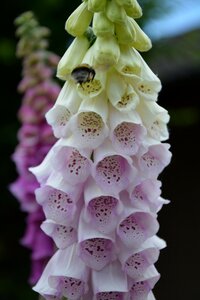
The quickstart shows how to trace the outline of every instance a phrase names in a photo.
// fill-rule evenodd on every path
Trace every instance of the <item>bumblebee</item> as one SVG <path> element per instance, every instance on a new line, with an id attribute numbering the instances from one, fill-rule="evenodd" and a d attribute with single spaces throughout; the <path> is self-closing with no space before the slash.
<path id="1" fill-rule="evenodd" d="M 96 73 L 94 69 L 88 64 L 80 64 L 76 68 L 75 67 L 71 73 L 72 78 L 76 81 L 76 83 L 82 84 L 86 82 L 92 81 L 94 78 Z"/>

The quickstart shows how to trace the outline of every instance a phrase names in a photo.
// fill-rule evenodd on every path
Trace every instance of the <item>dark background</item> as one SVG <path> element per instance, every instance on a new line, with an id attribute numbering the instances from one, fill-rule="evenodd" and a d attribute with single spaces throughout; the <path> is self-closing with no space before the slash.
<path id="1" fill-rule="evenodd" d="M 154 290 L 157 300 L 177 300 L 200 299 L 199 280 L 199 255 L 200 251 L 199 242 L 200 231 L 199 226 L 199 185 L 199 156 L 200 152 L 199 141 L 199 121 L 200 53 L 200 31 L 196 30 L 181 36 L 155 42 L 151 51 L 145 57 L 149 64 L 162 80 L 163 88 L 159 98 L 159 104 L 169 110 L 171 117 L 171 121 L 169 125 L 171 149 L 173 154 L 172 162 L 163 173 L 161 177 L 163 184 L 163 196 L 171 200 L 171 204 L 163 208 L 159 215 L 161 227 L 159 235 L 167 241 L 168 247 L 162 251 L 157 267 L 162 276 Z M 29 251 L 20 246 L 19 240 L 23 235 L 25 227 L 25 214 L 20 212 L 18 203 L 7 189 L 8 185 L 16 179 L 17 175 L 15 167 L 10 158 L 17 143 L 16 133 L 20 125 L 17 119 L 16 114 L 21 104 L 21 96 L 16 92 L 16 87 L 21 77 L 21 62 L 15 58 L 15 48 L 17 40 L 14 35 L 15 28 L 12 21 L 21 13 L 28 10 L 33 10 L 38 18 L 41 25 L 51 28 L 50 49 L 60 55 L 64 53 L 68 43 L 69 37 L 64 29 L 65 20 L 81 1 L 54 0 L 16 1 L 6 0 L 1 8 L 0 29 L 1 96 L 0 155 L 1 159 L 0 176 L 0 231 L 0 300 L 30 300 L 39 298 L 28 285 L 27 280 L 29 273 Z M 143 5 L 144 13 L 143 23 L 156 16 L 160 11 L 166 13 L 168 8 L 162 8 L 166 1 L 143 1 L 139 1 Z"/>

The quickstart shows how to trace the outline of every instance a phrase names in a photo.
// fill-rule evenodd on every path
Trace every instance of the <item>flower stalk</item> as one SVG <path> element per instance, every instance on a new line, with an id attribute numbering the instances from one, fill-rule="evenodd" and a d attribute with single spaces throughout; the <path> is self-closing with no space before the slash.
<path id="1" fill-rule="evenodd" d="M 54 251 L 54 246 L 51 240 L 40 228 L 40 226 L 45 217 L 40 205 L 36 202 L 34 193 L 38 185 L 37 181 L 33 175 L 28 171 L 29 167 L 38 165 L 43 159 L 48 151 L 54 143 L 55 139 L 52 133 L 51 127 L 46 123 L 44 115 L 52 106 L 59 93 L 60 89 L 58 85 L 52 78 L 59 59 L 58 56 L 47 50 L 49 31 L 46 27 L 41 27 L 32 12 L 26 12 L 19 16 L 15 21 L 16 26 L 18 27 L 16 33 L 19 39 L 17 47 L 17 56 L 23 60 L 23 71 L 22 69 L 23 78 L 18 86 L 19 92 L 23 94 L 22 104 L 19 110 L 18 116 L 21 123 L 21 128 L 19 129 L 18 136 L 19 143 L 12 157 L 17 169 L 19 176 L 17 180 L 9 186 L 12 193 L 20 202 L 21 209 L 27 213 L 27 218 L 26 220 L 27 226 L 25 234 L 21 241 L 23 245 L 31 250 L 31 256 L 32 266 L 31 273 L 29 281 L 32 286 L 37 282 L 42 272 L 47 261 L 52 255 Z"/>
<path id="2" fill-rule="evenodd" d="M 160 250 L 166 246 L 165 242 L 156 235 L 159 228 L 157 217 L 159 210 L 169 202 L 161 197 L 161 184 L 158 180 L 158 176 L 169 163 L 171 158 L 169 144 L 165 143 L 168 137 L 167 125 L 169 118 L 167 111 L 156 103 L 161 86 L 160 80 L 150 69 L 144 61 L 138 51 L 148 51 L 152 42 L 140 28 L 134 19 L 142 15 L 141 8 L 136 0 L 89 0 L 83 2 L 68 19 L 66 28 L 76 39 L 85 37 L 84 31 L 93 17 L 92 28 L 96 37 L 86 50 L 83 45 L 85 56 L 78 62 L 70 76 L 67 61 L 63 57 L 58 65 L 58 75 L 62 69 L 62 78 L 66 81 L 53 109 L 47 113 L 47 119 L 59 139 L 39 166 L 31 169 L 42 186 L 36 191 L 36 200 L 42 205 L 46 218 L 41 228 L 56 242 L 58 250 L 48 263 L 41 277 L 33 289 L 39 293 L 47 300 L 52 299 L 61 300 L 64 296 L 69 300 L 155 300 L 152 290 L 160 276 L 154 265 L 159 256 Z M 72 42 L 73 48 L 76 42 Z"/>

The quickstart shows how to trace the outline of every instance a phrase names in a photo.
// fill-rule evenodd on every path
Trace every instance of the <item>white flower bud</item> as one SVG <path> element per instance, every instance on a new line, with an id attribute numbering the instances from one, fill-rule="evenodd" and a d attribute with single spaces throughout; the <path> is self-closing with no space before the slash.
<path id="1" fill-rule="evenodd" d="M 80 36 L 84 34 L 84 33 L 87 29 L 92 19 L 93 13 L 88 10 L 86 1 L 85 3 L 84 1 L 69 17 L 66 22 L 65 27 L 66 31 L 73 36 Z"/>
<path id="2" fill-rule="evenodd" d="M 142 15 L 142 10 L 140 6 L 137 1 L 138 0 L 116 0 L 118 2 L 120 1 L 125 3 L 124 4 L 123 6 L 128 16 L 132 17 L 133 18 L 140 18 Z"/>
<path id="3" fill-rule="evenodd" d="M 88 0 L 88 10 L 89 10 L 93 12 L 99 12 L 104 10 L 105 9 L 106 1 L 107 0 Z"/>
<path id="4" fill-rule="evenodd" d="M 118 5 L 114 0 L 112 0 L 107 2 L 106 11 L 107 16 L 112 22 L 117 23 L 122 23 L 126 21 L 126 13 L 123 7 Z"/>
<path id="5" fill-rule="evenodd" d="M 114 29 L 115 29 L 114 25 L 106 16 L 104 12 L 99 12 L 94 14 L 93 23 L 93 30 L 95 35 L 97 36 L 101 36 L 114 35 Z"/>
<path id="6" fill-rule="evenodd" d="M 117 63 L 120 55 L 120 49 L 116 39 L 114 36 L 111 36 L 107 37 L 98 37 L 94 45 L 94 61 L 96 66 L 104 66 L 109 67 Z"/>
<path id="7" fill-rule="evenodd" d="M 142 52 L 145 51 L 149 51 L 147 50 L 151 49 L 152 45 L 150 38 L 145 34 L 133 18 L 129 17 L 128 18 L 128 26 L 133 27 L 133 29 L 131 30 L 135 31 L 135 38 L 132 43 L 132 46 L 137 49 L 137 50 Z"/>
<path id="8" fill-rule="evenodd" d="M 135 40 L 136 33 L 134 28 L 133 26 L 129 26 L 129 22 L 124 22 L 126 23 L 115 24 L 115 32 L 117 39 L 119 43 L 119 44 L 132 45 L 133 41 L 134 40 Z"/>

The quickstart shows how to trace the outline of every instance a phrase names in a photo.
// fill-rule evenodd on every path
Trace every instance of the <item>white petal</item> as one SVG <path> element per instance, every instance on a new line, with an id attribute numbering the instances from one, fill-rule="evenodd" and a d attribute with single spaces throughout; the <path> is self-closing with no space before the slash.
<path id="1" fill-rule="evenodd" d="M 123 293 L 128 292 L 127 280 L 126 276 L 122 270 L 119 262 L 116 261 L 108 265 L 98 272 L 93 270 L 92 273 L 92 282 L 93 286 L 94 294 L 96 294 L 104 292 L 119 292 Z M 98 299 L 97 294 L 95 299 Z"/>
<path id="2" fill-rule="evenodd" d="M 125 80 L 124 82 L 123 78 L 119 73 L 115 72 L 111 72 L 108 76 L 107 85 L 107 94 L 110 101 L 113 105 L 114 107 L 118 102 L 122 97 L 125 92 L 126 86 Z"/>
<path id="3" fill-rule="evenodd" d="M 120 45 L 120 57 L 118 62 L 116 66 L 117 71 L 123 75 L 137 75 L 139 76 L 141 72 L 141 62 L 139 58 L 136 54 L 135 51 L 132 51 L 132 47 L 123 45 Z"/>
<path id="4" fill-rule="evenodd" d="M 63 141 L 62 140 L 58 140 L 50 150 L 47 154 L 45 158 L 44 159 L 41 164 L 35 167 L 29 168 L 30 172 L 32 172 L 36 177 L 40 184 L 41 183 L 45 183 L 49 176 L 53 170 L 52 162 L 53 162 L 55 155 L 55 149 L 61 145 Z"/>
<path id="5" fill-rule="evenodd" d="M 68 123 L 72 115 L 77 112 L 78 109 L 81 102 L 81 98 L 78 95 L 75 88 L 70 82 L 66 82 L 63 87 L 59 95 L 55 104 L 46 114 L 46 118 L 47 122 L 51 125 L 55 136 L 59 138 L 64 137 L 68 135 Z"/>
<path id="6" fill-rule="evenodd" d="M 141 70 L 141 71 L 140 75 L 136 76 L 135 75 L 131 76 L 126 76 L 126 78 L 130 83 L 131 81 L 133 85 L 139 95 L 140 95 L 141 99 L 151 100 L 156 101 L 158 93 L 161 89 L 161 83 L 158 77 L 157 77 L 146 63 L 138 52 L 138 51 L 133 48 L 132 49 L 132 50 L 134 54 L 140 62 Z"/>
<path id="7" fill-rule="evenodd" d="M 70 130 L 72 134 L 70 138 L 72 143 L 76 145 L 76 147 L 81 148 L 88 148 L 93 149 L 98 147 L 105 139 L 108 135 L 108 128 L 106 123 L 108 114 L 108 109 L 107 100 L 104 94 L 102 94 L 94 98 L 85 100 L 84 100 L 81 105 L 78 112 L 70 121 Z"/>
<path id="8" fill-rule="evenodd" d="M 41 229 L 49 236 L 53 239 L 55 243 L 58 248 L 63 249 L 68 247 L 76 242 L 77 242 L 77 232 L 76 228 L 71 225 L 65 226 L 67 225 L 61 225 L 51 220 L 45 220 L 41 225 Z"/>
<path id="9" fill-rule="evenodd" d="M 109 100 L 112 104 L 115 107 L 121 111 L 130 111 L 130 109 L 134 109 L 137 105 L 139 101 L 139 98 L 131 84 L 128 84 L 120 74 L 115 71 L 116 72 L 111 72 L 108 77 L 107 84 L 107 93 Z"/>
<path id="10" fill-rule="evenodd" d="M 149 135 L 153 138 L 157 140 L 163 141 L 168 139 L 169 137 L 169 133 L 167 128 L 167 124 L 169 121 L 169 116 L 167 111 L 156 103 L 154 102 L 141 101 L 137 108 L 137 110 L 141 117 L 148 131 Z"/>
<path id="11" fill-rule="evenodd" d="M 55 295 L 62 298 L 62 292 L 61 287 L 58 286 L 60 282 L 63 278 L 72 278 L 80 280 L 84 283 L 84 292 L 87 293 L 87 288 L 88 270 L 87 268 L 78 257 L 76 253 L 76 246 L 75 244 L 63 250 L 58 250 L 50 260 L 46 266 L 41 277 L 38 282 L 33 288 L 34 290 L 38 292 L 45 297 L 47 295 Z"/>
<path id="12" fill-rule="evenodd" d="M 86 240 L 98 238 L 101 239 L 105 239 L 109 240 L 114 243 L 115 241 L 115 234 L 113 233 L 106 234 L 99 231 L 94 228 L 91 228 L 90 224 L 87 223 L 84 219 L 83 210 L 80 216 L 78 231 L 78 241 L 81 242 Z"/>

